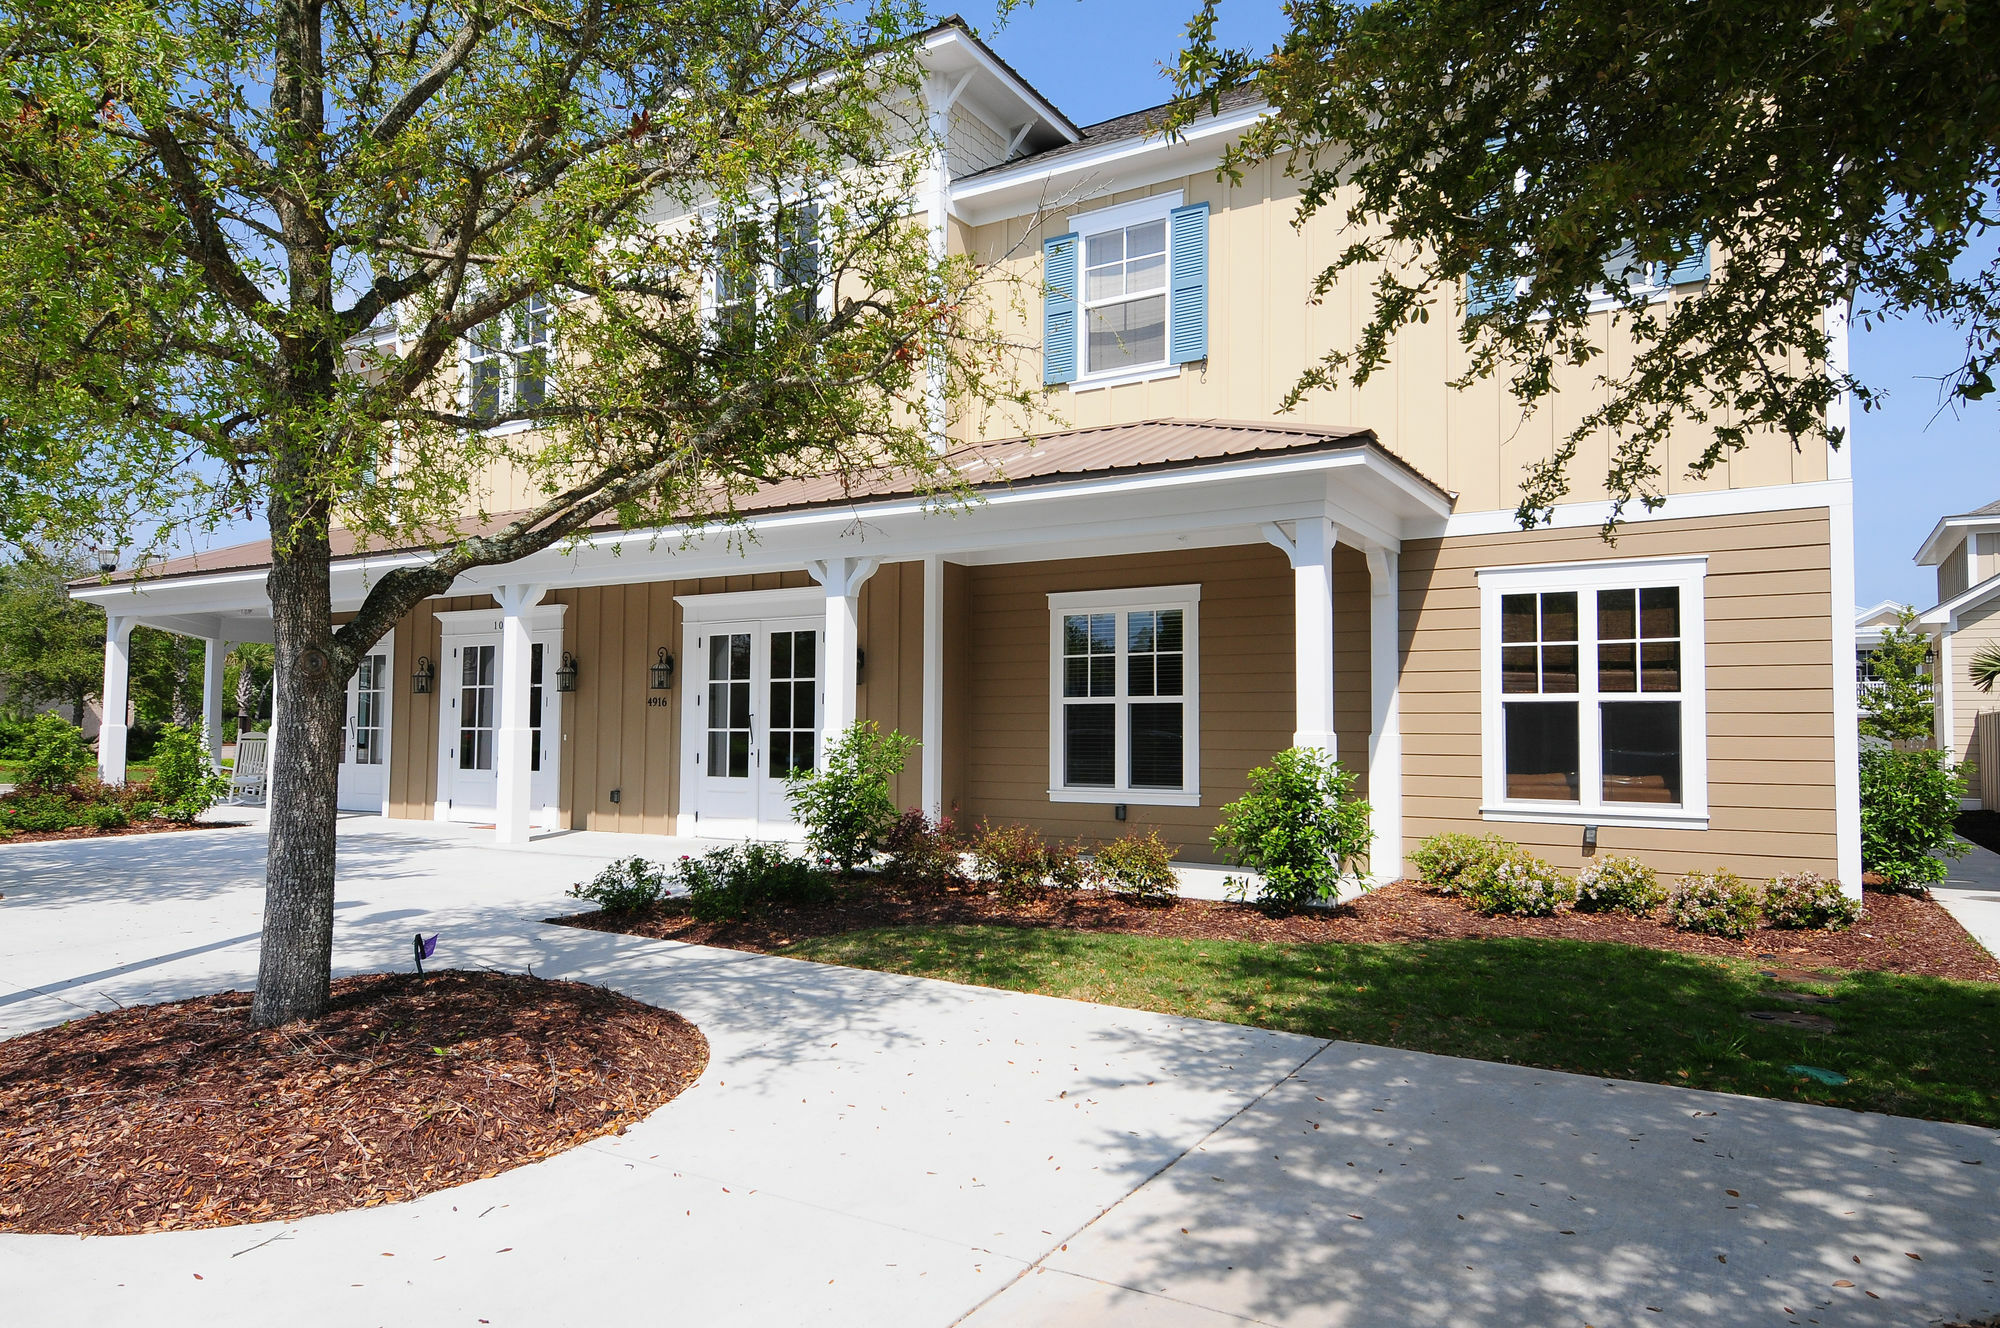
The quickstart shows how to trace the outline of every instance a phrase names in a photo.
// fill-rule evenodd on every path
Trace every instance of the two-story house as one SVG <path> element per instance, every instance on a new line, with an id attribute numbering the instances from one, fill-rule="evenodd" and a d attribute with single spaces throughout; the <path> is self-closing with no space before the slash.
<path id="1" fill-rule="evenodd" d="M 2000 500 L 1966 512 L 1941 518 L 1915 555 L 1919 565 L 1936 567 L 1937 603 L 1919 615 L 1919 625 L 1935 640 L 1934 663 L 1935 744 L 1962 764 L 1968 783 L 1965 806 L 2000 808 L 2000 713 L 2000 696 L 1978 687 L 1970 665 L 1983 652 L 2000 648 Z"/>
<path id="2" fill-rule="evenodd" d="M 1317 393 L 1292 415 L 1276 408 L 1300 372 L 1365 321 L 1365 282 L 1309 302 L 1309 282 L 1341 243 L 1337 207 L 1296 229 L 1296 184 L 1270 165 L 1232 186 L 1216 177 L 1220 150 L 1263 112 L 1240 96 L 1169 141 L 1150 110 L 1079 128 L 968 33 L 949 24 L 925 38 L 933 111 L 950 124 L 926 218 L 952 250 L 1012 269 L 1044 294 L 1012 326 L 1065 426 L 1028 439 L 963 432 L 951 455 L 981 501 L 943 517 L 893 481 L 856 495 L 827 480 L 778 483 L 742 506 L 754 541 L 617 532 L 471 576 L 397 625 L 353 681 L 342 804 L 401 817 L 494 823 L 505 840 L 545 827 L 714 835 L 783 835 L 792 829 L 783 780 L 858 716 L 922 740 L 897 789 L 902 802 L 1089 839 L 1152 826 L 1194 862 L 1251 768 L 1294 743 L 1327 747 L 1359 774 L 1373 810 L 1375 874 L 1398 875 L 1410 845 L 1438 831 L 1498 832 L 1574 868 L 1587 840 L 1674 871 L 1726 863 L 1749 877 L 1805 866 L 1858 882 L 1851 482 L 1845 453 L 1757 445 L 1690 483 L 1678 465 L 1699 450 L 1692 430 L 1670 460 L 1664 509 L 1632 514 L 1614 545 L 1598 534 L 1607 506 L 1586 492 L 1533 532 L 1515 524 L 1516 481 L 1565 428 L 1560 405 L 1525 418 L 1498 381 L 1452 390 L 1467 355 L 1448 316 L 1408 330 L 1366 390 Z M 165 565 L 142 584 L 81 589 L 114 615 L 113 642 L 135 620 L 219 640 L 268 638 L 263 545 L 245 545 Z M 336 562 L 336 606 L 401 555 L 379 550 Z M 1708 275 L 1700 262 L 1657 274 L 1662 300 Z M 1576 467 L 1584 491 L 1603 470 L 1604 444 Z"/>

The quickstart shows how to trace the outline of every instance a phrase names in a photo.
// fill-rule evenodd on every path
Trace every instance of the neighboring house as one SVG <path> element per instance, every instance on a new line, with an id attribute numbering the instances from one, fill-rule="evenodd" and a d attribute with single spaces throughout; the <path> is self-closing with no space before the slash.
<path id="1" fill-rule="evenodd" d="M 1966 805 L 2000 808 L 2000 771 L 1981 772 L 1983 745 L 1988 766 L 2000 751 L 2000 732 L 1982 739 L 1979 727 L 2000 728 L 2000 720 L 1980 720 L 1981 715 L 2000 711 L 2000 693 L 1983 692 L 1973 684 L 1969 664 L 1976 654 L 2000 643 L 2000 500 L 1968 512 L 1942 518 L 1915 555 L 1917 564 L 1937 567 L 1938 603 L 1920 615 L 1919 622 L 1937 641 L 1936 743 L 1966 765 L 1970 791 Z"/>
<path id="2" fill-rule="evenodd" d="M 1566 413 L 1558 404 L 1524 422 L 1499 381 L 1451 390 L 1467 359 L 1448 314 L 1404 331 L 1391 366 L 1365 389 L 1315 394 L 1292 416 L 1275 410 L 1298 373 L 1365 320 L 1367 281 L 1312 302 L 1310 279 L 1340 243 L 1338 206 L 1295 229 L 1296 185 L 1279 162 L 1219 183 L 1217 156 L 1263 109 L 1238 97 L 1169 142 L 1146 111 L 1079 129 L 961 28 L 946 25 L 925 40 L 934 97 L 953 127 L 928 216 L 954 249 L 1012 269 L 1048 292 L 1041 309 L 1005 317 L 1068 426 L 1035 439 L 956 436 L 953 457 L 985 501 L 958 516 L 930 515 L 905 485 L 845 494 L 834 480 L 779 483 L 743 505 L 755 542 L 603 531 L 568 550 L 473 574 L 396 626 L 353 682 L 341 803 L 403 817 L 495 823 L 513 840 L 533 826 L 736 835 L 792 833 L 783 780 L 857 715 L 922 738 L 896 790 L 901 802 L 1093 840 L 1152 826 L 1189 861 L 1210 858 L 1209 835 L 1252 768 L 1293 743 L 1333 749 L 1359 775 L 1374 810 L 1376 875 L 1398 874 L 1416 840 L 1441 831 L 1498 832 L 1574 868 L 1592 826 L 1602 852 L 1634 853 L 1670 872 L 1723 863 L 1753 877 L 1805 866 L 1859 882 L 1851 486 L 1846 453 L 1762 443 L 1691 483 L 1670 466 L 1663 509 L 1631 513 L 1615 544 L 1600 539 L 1603 443 L 1576 464 L 1579 499 L 1526 533 L 1512 518 L 1523 466 L 1550 453 Z M 224 639 L 269 639 L 262 544 L 165 564 L 143 586 L 83 587 L 121 630 L 137 620 Z M 351 606 L 398 554 L 336 546 L 334 602 Z M 1707 277 L 1706 261 L 1660 275 L 1662 300 Z M 475 349 L 473 383 L 481 394 L 535 389 L 492 379 Z M 522 504 L 499 476 L 492 510 Z M 1073 200 L 1037 223 L 1047 199 Z M 1673 455 L 1699 451 L 1692 429 Z"/>

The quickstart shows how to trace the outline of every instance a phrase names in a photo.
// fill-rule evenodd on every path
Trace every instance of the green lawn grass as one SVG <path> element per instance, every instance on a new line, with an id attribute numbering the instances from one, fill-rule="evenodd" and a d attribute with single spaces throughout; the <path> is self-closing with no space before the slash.
<path id="1" fill-rule="evenodd" d="M 1756 964 L 1611 944 L 1539 939 L 1482 939 L 1400 944 L 1274 945 L 984 926 L 880 929 L 806 940 L 780 951 L 794 957 L 1449 1055 L 1990 1126 L 2000 1123 L 2000 986 L 1857 971 L 1835 984 L 1795 986 L 1759 976 Z M 1816 990 L 1839 998 L 1836 1005 L 1803 1007 L 1837 1021 L 1834 1035 L 1754 1024 L 1745 1011 L 1790 1009 L 1770 992 Z M 1821 1085 L 1787 1068 L 1799 1063 L 1849 1076 L 1845 1085 Z"/>

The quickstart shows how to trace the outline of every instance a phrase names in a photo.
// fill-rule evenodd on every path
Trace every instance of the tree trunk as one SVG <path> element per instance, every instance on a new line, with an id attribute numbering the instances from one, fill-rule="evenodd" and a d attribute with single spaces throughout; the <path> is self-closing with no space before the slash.
<path id="1" fill-rule="evenodd" d="M 269 841 L 266 896 L 259 975 L 251 1016 L 254 1026 L 267 1027 L 322 1014 L 329 1001 L 335 872 L 336 783 L 345 710 L 345 671 L 337 666 L 330 619 L 330 552 L 322 524 L 318 533 L 296 535 L 287 547 L 275 549 L 268 585 L 276 635 L 272 761 L 268 773 Z M 280 514 L 273 510 L 273 526 L 280 529 Z"/>

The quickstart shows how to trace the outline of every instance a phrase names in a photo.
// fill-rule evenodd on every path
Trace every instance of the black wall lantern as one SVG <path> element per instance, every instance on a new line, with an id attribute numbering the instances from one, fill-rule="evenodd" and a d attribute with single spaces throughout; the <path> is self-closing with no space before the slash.
<path id="1" fill-rule="evenodd" d="M 674 658 L 664 646 L 657 650 L 656 660 L 650 667 L 651 689 L 663 691 L 671 689 L 674 670 Z"/>
<path id="2" fill-rule="evenodd" d="M 412 689 L 414 694 L 425 695 L 432 693 L 435 676 L 434 667 L 428 656 L 420 656 L 412 677 Z"/>
<path id="3" fill-rule="evenodd" d="M 556 687 L 558 692 L 571 693 L 577 690 L 578 666 L 574 656 L 566 651 L 562 655 L 561 662 L 555 671 Z"/>

